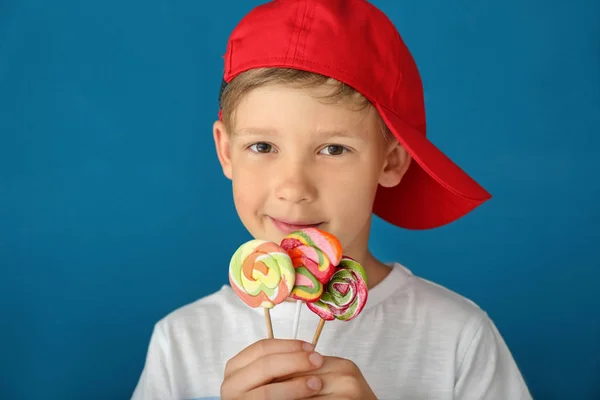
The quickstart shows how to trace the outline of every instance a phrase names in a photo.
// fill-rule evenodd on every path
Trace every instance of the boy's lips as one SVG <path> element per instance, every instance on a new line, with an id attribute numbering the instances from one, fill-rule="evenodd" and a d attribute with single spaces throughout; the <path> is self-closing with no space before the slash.
<path id="1" fill-rule="evenodd" d="M 269 217 L 275 226 L 282 232 L 286 235 L 295 231 L 311 227 L 317 227 L 324 222 L 320 222 L 314 223 L 306 221 L 297 221 L 283 220 L 272 217 Z"/>

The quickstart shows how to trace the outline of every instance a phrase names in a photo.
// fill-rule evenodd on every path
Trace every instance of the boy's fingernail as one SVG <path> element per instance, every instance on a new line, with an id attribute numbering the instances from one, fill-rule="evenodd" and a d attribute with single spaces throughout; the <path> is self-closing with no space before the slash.
<path id="1" fill-rule="evenodd" d="M 322 356 L 318 353 L 312 353 L 309 357 L 310 362 L 314 365 L 316 366 L 320 366 L 321 365 L 323 360 Z"/>
<path id="2" fill-rule="evenodd" d="M 315 348 L 314 347 L 312 344 L 308 343 L 303 343 L 302 346 L 303 350 L 307 351 L 311 351 Z"/>
<path id="3" fill-rule="evenodd" d="M 310 389 L 315 391 L 320 389 L 321 387 L 321 380 L 315 377 L 312 377 L 308 379 L 307 384 L 307 385 Z"/>

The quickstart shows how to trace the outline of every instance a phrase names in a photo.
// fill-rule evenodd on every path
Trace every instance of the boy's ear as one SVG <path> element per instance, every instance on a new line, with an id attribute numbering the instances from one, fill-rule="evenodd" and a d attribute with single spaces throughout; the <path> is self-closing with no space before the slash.
<path id="1" fill-rule="evenodd" d="M 380 177 L 379 184 L 385 187 L 393 187 L 399 184 L 407 170 L 412 160 L 412 158 L 406 150 L 397 140 L 394 139 L 386 148 L 386 157 Z"/>
<path id="2" fill-rule="evenodd" d="M 222 167 L 224 175 L 231 180 L 232 178 L 231 154 L 230 147 L 230 138 L 225 126 L 222 121 L 218 120 L 213 124 L 213 135 L 215 143 L 217 155 Z"/>

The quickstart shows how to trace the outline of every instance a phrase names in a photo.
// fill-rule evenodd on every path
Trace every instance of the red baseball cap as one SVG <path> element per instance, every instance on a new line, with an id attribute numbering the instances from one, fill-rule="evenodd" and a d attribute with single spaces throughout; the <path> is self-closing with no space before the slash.
<path id="1" fill-rule="evenodd" d="M 387 222 L 408 229 L 427 229 L 442 226 L 458 219 L 491 198 L 490 194 L 426 138 L 426 123 L 422 82 L 415 62 L 395 27 L 385 14 L 366 0 L 274 0 L 255 8 L 241 20 L 230 36 L 225 56 L 223 87 L 240 73 L 250 69 L 269 67 L 289 68 L 313 72 L 333 78 L 351 86 L 365 96 L 376 108 L 389 129 L 414 159 L 399 185 L 391 188 L 379 187 L 375 198 L 373 212 Z"/>

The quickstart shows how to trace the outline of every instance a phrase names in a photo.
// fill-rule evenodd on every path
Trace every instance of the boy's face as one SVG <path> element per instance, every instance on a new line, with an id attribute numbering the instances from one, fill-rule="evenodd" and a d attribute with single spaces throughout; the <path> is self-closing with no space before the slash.
<path id="1" fill-rule="evenodd" d="M 241 220 L 253 237 L 279 243 L 284 236 L 293 231 L 310 226 L 314 226 L 336 235 L 344 247 L 344 254 L 358 258 L 363 257 L 367 248 L 373 201 L 378 185 L 393 186 L 399 183 L 409 163 L 409 156 L 394 138 L 385 138 L 373 106 L 357 112 L 348 101 L 328 105 L 314 96 L 325 94 L 326 88 L 312 89 L 294 89 L 287 86 L 276 85 L 256 89 L 245 95 L 235 111 L 232 132 L 227 132 L 223 124 L 217 120 L 213 130 L 217 151 L 224 173 L 232 182 L 235 205 Z"/>

